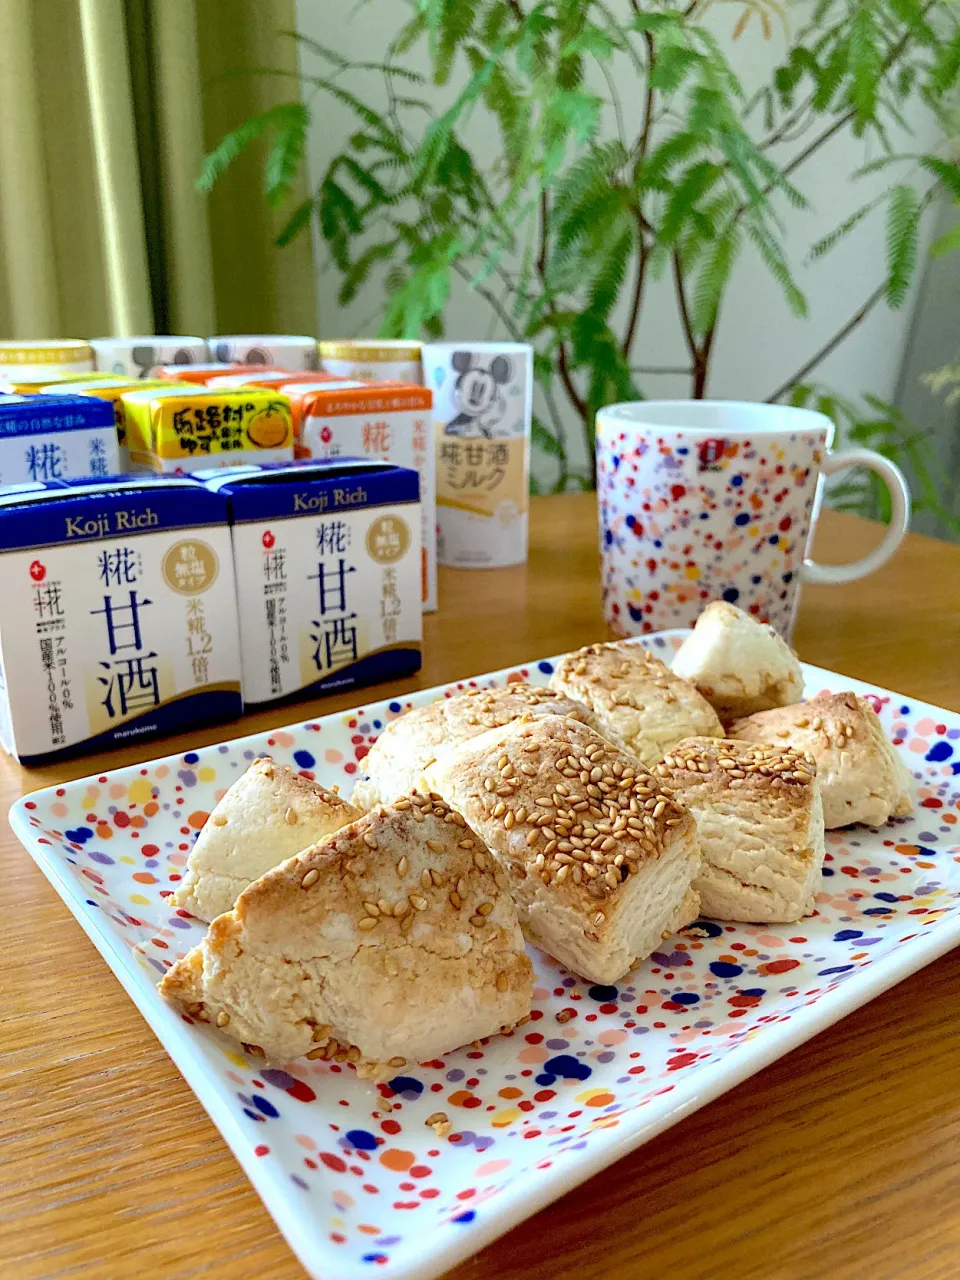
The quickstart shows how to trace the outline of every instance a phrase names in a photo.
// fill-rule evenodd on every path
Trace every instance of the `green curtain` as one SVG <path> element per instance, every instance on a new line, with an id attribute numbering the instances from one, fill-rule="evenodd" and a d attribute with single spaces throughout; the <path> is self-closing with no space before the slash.
<path id="1" fill-rule="evenodd" d="M 284 33 L 295 27 L 294 0 L 0 0 L 0 337 L 43 338 L 97 336 L 111 333 L 316 332 L 315 293 L 309 242 L 304 237 L 281 251 L 272 244 L 279 224 L 262 201 L 261 154 L 255 148 L 227 174 L 209 199 L 194 188 L 204 153 L 231 127 L 296 91 L 293 76 L 243 74 L 256 66 L 295 72 L 297 44 Z"/>

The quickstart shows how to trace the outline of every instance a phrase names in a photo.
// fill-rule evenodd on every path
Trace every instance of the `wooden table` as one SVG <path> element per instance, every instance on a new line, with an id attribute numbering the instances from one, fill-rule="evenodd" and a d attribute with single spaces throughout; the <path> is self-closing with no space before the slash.
<path id="1" fill-rule="evenodd" d="M 960 956 L 957 950 L 624 1160 L 456 1269 L 456 1280 L 623 1280 L 665 1276 L 749 1280 L 947 1280 L 960 1270 Z M 6 902 L 0 940 L 0 1275 L 5 1280 L 120 1280 L 124 1277 L 291 1280 L 304 1274 L 201 1107 L 80 928 L 9 831 L 1 839 Z M 442 613 L 427 618 L 423 676 L 396 691 L 445 681 L 580 645 L 603 636 L 598 601 L 594 502 L 589 494 L 534 500 L 530 566 L 490 572 L 441 571 Z M 960 549 L 912 535 L 884 571 L 854 586 L 806 588 L 796 640 L 802 658 L 957 710 L 960 706 Z M 5 808 L 24 790 L 134 761 L 140 748 L 30 773 L 0 761 L 0 802 Z M 822 521 L 817 551 L 822 559 L 852 559 L 879 539 L 876 525 L 828 511 Z M 216 729 L 149 747 L 150 754 L 180 750 L 225 736 Z M 351 693 L 302 706 L 303 719 L 345 708 L 357 698 Z M 246 732 L 290 720 L 288 710 L 244 722 Z"/>

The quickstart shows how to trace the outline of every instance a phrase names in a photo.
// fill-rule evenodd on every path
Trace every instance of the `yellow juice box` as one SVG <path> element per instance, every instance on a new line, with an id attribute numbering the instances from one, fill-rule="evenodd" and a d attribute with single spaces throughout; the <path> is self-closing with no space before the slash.
<path id="1" fill-rule="evenodd" d="M 85 374 L 95 369 L 93 350 L 87 342 L 74 339 L 55 340 L 0 340 L 0 381 L 24 381 L 42 379 L 53 380 L 63 374 Z"/>
<path id="2" fill-rule="evenodd" d="M 242 464 L 292 461 L 294 444 L 291 407 L 287 397 L 268 389 L 245 388 L 219 391 L 212 388 L 169 386 L 123 393 L 121 399 L 132 468 L 182 474 L 197 470 Z"/>
<path id="3" fill-rule="evenodd" d="M 92 379 L 85 379 L 69 382 L 69 394 L 91 396 L 109 402 L 113 405 L 119 450 L 120 471 L 129 471 L 131 462 L 126 441 L 126 427 L 121 397 L 127 392 L 138 389 L 168 388 L 172 385 L 168 381 L 142 380 L 126 377 L 111 377 L 107 375 L 93 375 Z M 63 394 L 58 383 L 42 389 L 41 394 L 48 395 Z"/>

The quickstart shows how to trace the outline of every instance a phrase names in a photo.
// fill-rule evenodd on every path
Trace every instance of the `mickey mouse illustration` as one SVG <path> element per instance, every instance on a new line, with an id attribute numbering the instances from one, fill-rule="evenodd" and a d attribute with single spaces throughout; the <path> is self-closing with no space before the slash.
<path id="1" fill-rule="evenodd" d="M 512 362 L 505 356 L 499 354 L 492 359 L 488 369 L 474 362 L 470 351 L 453 352 L 451 363 L 458 375 L 454 388 L 454 402 L 459 413 L 445 426 L 445 434 L 464 437 L 481 435 L 489 439 L 497 434 L 497 428 L 507 412 L 507 402 L 501 390 L 513 376 Z"/>

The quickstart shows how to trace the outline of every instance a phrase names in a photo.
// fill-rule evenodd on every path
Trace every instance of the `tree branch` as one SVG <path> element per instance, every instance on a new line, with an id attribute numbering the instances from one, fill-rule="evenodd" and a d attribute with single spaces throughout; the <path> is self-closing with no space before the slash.
<path id="1" fill-rule="evenodd" d="M 693 366 L 649 366 L 637 365 L 631 366 L 631 371 L 644 375 L 650 376 L 657 375 L 674 375 L 691 376 L 694 371 Z"/>
<path id="2" fill-rule="evenodd" d="M 700 355 L 696 340 L 689 308 L 687 300 L 680 259 L 678 250 L 674 250 L 672 257 L 672 264 L 680 317 L 685 339 L 696 369 Z"/>
<path id="3" fill-rule="evenodd" d="M 470 273 L 458 260 L 454 260 L 451 265 L 458 275 L 470 284 L 472 290 L 485 300 L 503 324 L 513 341 L 518 342 L 525 342 L 524 335 L 517 327 L 513 319 L 505 309 L 499 298 L 489 289 L 484 285 L 472 282 L 473 278 Z"/>
<path id="4" fill-rule="evenodd" d="M 634 340 L 639 318 L 647 270 L 650 258 L 650 251 L 643 238 L 643 223 L 638 216 L 638 242 L 639 240 L 637 270 L 628 322 L 621 348 L 624 359 L 628 358 Z"/>
<path id="5" fill-rule="evenodd" d="M 801 381 L 841 344 L 852 331 L 859 326 L 880 300 L 885 296 L 887 282 L 883 282 L 869 297 L 853 316 L 809 359 L 797 371 L 766 398 L 766 403 L 776 402 L 797 383 Z"/>

